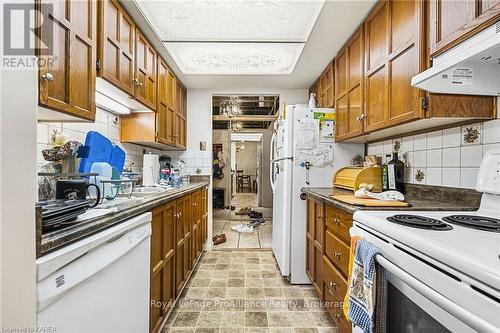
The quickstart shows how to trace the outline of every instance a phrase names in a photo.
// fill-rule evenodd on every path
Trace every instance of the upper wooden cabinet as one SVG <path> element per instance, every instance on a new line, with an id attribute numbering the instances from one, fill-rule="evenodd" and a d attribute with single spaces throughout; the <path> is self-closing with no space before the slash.
<path id="1" fill-rule="evenodd" d="M 187 97 L 186 90 L 176 78 L 163 59 L 158 56 L 157 61 L 158 65 L 157 70 L 158 73 L 156 85 L 157 105 L 157 112 L 146 112 L 134 113 L 122 117 L 121 136 L 121 141 L 135 143 L 154 147 L 162 149 L 166 146 L 180 150 L 186 149 L 186 99 Z"/>
<path id="2" fill-rule="evenodd" d="M 156 88 L 157 62 L 157 53 L 156 51 L 140 31 L 136 27 L 136 42 L 135 81 L 134 79 L 135 87 L 135 98 L 153 110 L 156 110 L 156 99 L 157 93 Z"/>
<path id="3" fill-rule="evenodd" d="M 158 99 L 156 123 L 157 129 L 156 137 L 158 142 L 170 145 L 175 145 L 175 128 L 176 112 L 172 104 L 172 99 L 173 97 L 172 92 L 174 88 L 175 78 L 169 69 L 165 61 L 159 57 L 158 60 L 158 85 L 157 83 L 158 91 Z"/>
<path id="4" fill-rule="evenodd" d="M 50 119 L 52 115 L 40 114 L 39 120 L 70 120 L 81 119 L 94 121 L 95 117 L 95 89 L 96 67 L 97 25 L 97 0 L 81 1 L 59 0 L 37 0 L 34 4 L 44 12 L 50 7 L 45 5 L 50 3 L 51 13 L 43 12 L 43 16 L 48 18 L 51 22 L 52 36 L 48 36 L 51 30 L 43 29 L 37 31 L 41 41 L 47 45 L 52 51 L 52 55 L 44 50 L 39 51 L 38 56 L 47 60 L 40 62 L 39 75 L 39 105 L 58 111 L 64 115 L 55 115 L 55 119 Z M 39 22 L 44 19 L 39 13 L 36 18 Z M 41 49 L 39 44 L 37 49 Z"/>
<path id="5" fill-rule="evenodd" d="M 104 78 L 130 95 L 134 95 L 135 86 L 135 35 L 136 27 L 133 21 L 121 6 L 117 0 L 101 0 L 99 3 L 100 6 L 99 11 L 99 40 L 98 57 L 99 61 L 98 66 L 98 75 Z"/>
<path id="6" fill-rule="evenodd" d="M 333 62 L 328 65 L 320 77 L 315 84 L 313 89 L 310 91 L 316 93 L 317 105 L 318 107 L 327 108 L 334 108 L 334 64 Z"/>
<path id="7" fill-rule="evenodd" d="M 364 109 L 363 90 L 363 61 L 364 43 L 363 45 L 364 36 L 363 29 L 359 29 L 340 52 L 335 61 L 335 94 L 336 116 L 336 139 L 345 139 L 357 136 L 361 134 L 363 130 L 362 123 L 360 119 Z"/>
<path id="8" fill-rule="evenodd" d="M 429 3 L 430 56 L 434 57 L 449 49 L 487 27 L 500 19 L 500 0 L 430 0 Z"/>
<path id="9" fill-rule="evenodd" d="M 410 85 L 411 77 L 425 69 L 424 51 L 422 47 L 424 28 L 421 5 L 421 1 L 381 1 L 373 11 L 365 23 L 366 40 L 365 63 L 366 68 L 365 77 L 365 100 L 364 127 L 365 133 L 396 124 L 406 122 L 423 116 L 423 110 L 421 106 L 421 100 L 425 96 L 424 92 Z"/>

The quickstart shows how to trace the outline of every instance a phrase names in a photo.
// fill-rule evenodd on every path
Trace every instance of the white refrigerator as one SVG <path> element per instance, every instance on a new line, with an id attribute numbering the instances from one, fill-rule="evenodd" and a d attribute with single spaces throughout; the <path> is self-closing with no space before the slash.
<path id="1" fill-rule="evenodd" d="M 301 189 L 305 187 L 332 187 L 332 178 L 337 170 L 350 164 L 352 158 L 358 154 L 363 156 L 364 150 L 364 144 L 346 143 L 335 143 L 335 110 L 323 108 L 310 108 L 300 105 L 292 105 L 286 107 L 275 123 L 275 130 L 271 140 L 270 180 L 273 191 L 273 205 L 272 248 L 283 276 L 287 276 L 292 284 L 306 284 L 311 283 L 306 274 L 306 201 L 300 199 Z"/>

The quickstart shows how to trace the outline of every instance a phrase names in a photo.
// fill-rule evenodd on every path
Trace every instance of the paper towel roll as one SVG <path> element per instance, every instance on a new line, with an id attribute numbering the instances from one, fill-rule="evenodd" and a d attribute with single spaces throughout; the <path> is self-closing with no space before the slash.
<path id="1" fill-rule="evenodd" d="M 152 186 L 159 183 L 160 169 L 159 156 L 154 154 L 144 154 L 143 157 L 143 186 Z"/>

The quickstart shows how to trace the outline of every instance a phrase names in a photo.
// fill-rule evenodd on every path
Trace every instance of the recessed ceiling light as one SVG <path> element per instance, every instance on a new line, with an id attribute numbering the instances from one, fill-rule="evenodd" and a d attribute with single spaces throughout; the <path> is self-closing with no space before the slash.
<path id="1" fill-rule="evenodd" d="M 166 48 L 176 63 L 184 74 L 213 75 L 286 75 L 292 73 L 304 46 L 304 43 L 189 43 L 191 42 L 183 43 L 175 42 L 173 43 L 165 43 Z"/>
<path id="2" fill-rule="evenodd" d="M 155 27 L 161 38 L 166 41 L 269 41 L 292 42 L 306 42 L 324 4 L 324 0 L 296 0 L 292 1 L 280 0 L 186 0 L 180 1 L 134 0 Z"/>

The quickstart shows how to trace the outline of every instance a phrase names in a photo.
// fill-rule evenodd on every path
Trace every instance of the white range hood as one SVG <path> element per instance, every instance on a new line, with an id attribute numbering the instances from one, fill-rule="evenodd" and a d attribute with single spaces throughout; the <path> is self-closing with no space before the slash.
<path id="1" fill-rule="evenodd" d="M 463 42 L 440 56 L 433 59 L 433 66 L 425 71 L 413 77 L 411 81 L 412 86 L 434 93 L 461 94 L 495 96 L 500 96 L 500 22 L 497 22 L 473 37 Z"/>

